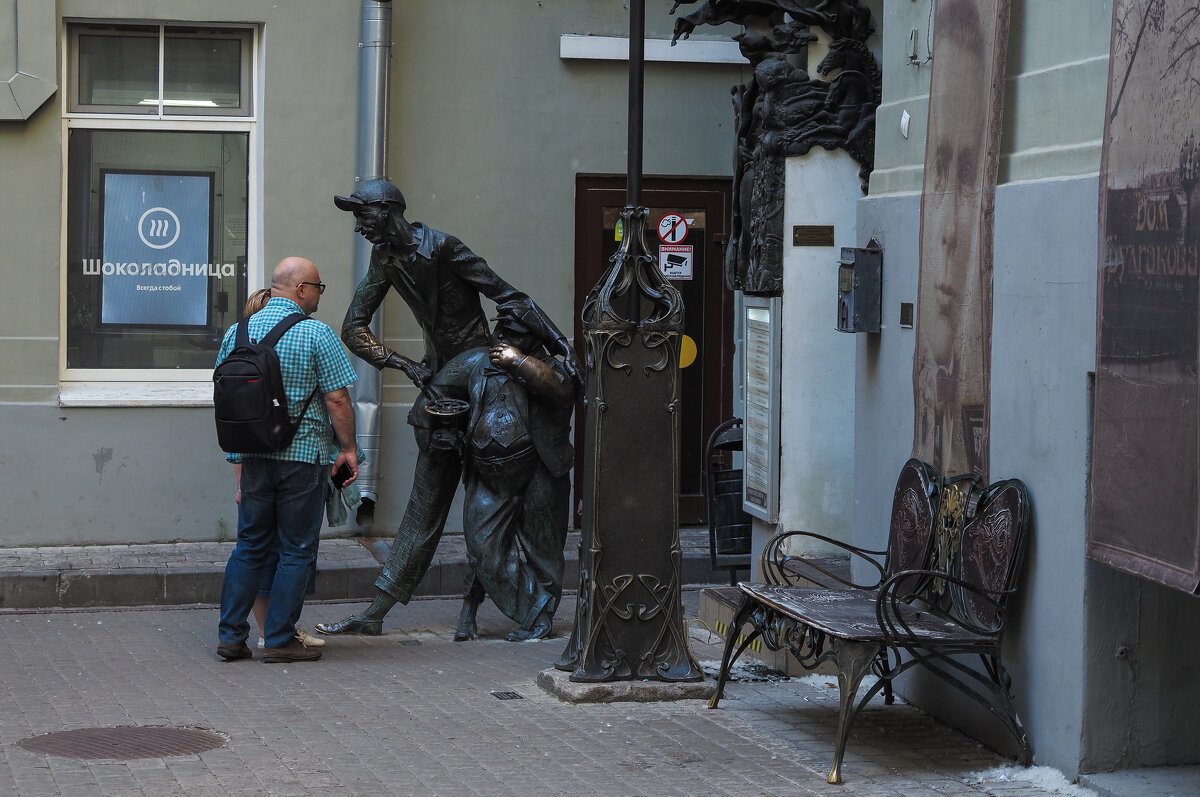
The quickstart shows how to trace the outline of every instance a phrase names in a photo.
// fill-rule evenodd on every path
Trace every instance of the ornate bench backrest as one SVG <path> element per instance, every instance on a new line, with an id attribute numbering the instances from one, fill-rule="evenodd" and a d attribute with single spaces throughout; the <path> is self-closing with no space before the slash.
<path id="1" fill-rule="evenodd" d="M 997 482 L 984 489 L 974 477 L 967 475 L 944 480 L 941 486 L 938 515 L 934 524 L 928 569 L 946 575 L 951 579 L 931 578 L 920 587 L 925 601 L 937 610 L 976 630 L 996 632 L 1000 630 L 1008 594 L 1014 587 L 1024 548 L 1030 512 L 1030 501 L 1024 484 L 1015 478 Z M 950 579 L 962 581 L 966 587 Z"/>
<path id="2" fill-rule="evenodd" d="M 1015 478 L 994 483 L 987 488 L 971 518 L 964 524 L 959 554 L 951 573 L 966 583 L 991 594 L 993 600 L 989 600 L 972 591 L 951 585 L 950 594 L 954 616 L 976 627 L 999 631 L 1004 621 L 1004 609 L 1011 591 L 1015 589 L 1025 548 L 1030 516 L 1030 498 L 1023 483 Z"/>
<path id="3" fill-rule="evenodd" d="M 910 459 L 902 468 L 894 493 L 890 522 L 885 577 L 899 571 L 925 568 L 932 536 L 934 520 L 938 512 L 939 474 L 931 465 L 916 459 Z"/>

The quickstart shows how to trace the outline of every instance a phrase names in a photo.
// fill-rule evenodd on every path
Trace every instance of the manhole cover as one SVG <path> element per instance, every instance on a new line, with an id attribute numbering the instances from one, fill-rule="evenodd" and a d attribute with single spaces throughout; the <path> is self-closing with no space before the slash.
<path id="1" fill-rule="evenodd" d="M 87 728 L 50 733 L 25 739 L 17 743 L 19 747 L 32 752 L 58 756 L 89 759 L 110 759 L 123 760 L 196 754 L 224 746 L 225 738 L 209 731 L 172 727 L 145 727 L 123 726 L 107 728 Z"/>

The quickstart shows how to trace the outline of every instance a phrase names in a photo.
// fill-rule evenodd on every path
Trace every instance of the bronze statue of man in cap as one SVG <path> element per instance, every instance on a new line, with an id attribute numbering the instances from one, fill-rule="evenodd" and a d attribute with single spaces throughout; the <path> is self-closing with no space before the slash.
<path id="1" fill-rule="evenodd" d="M 369 609 L 340 621 L 315 626 L 323 634 L 380 634 L 384 616 L 396 602 L 407 603 L 432 561 L 462 470 L 462 454 L 453 447 L 438 446 L 433 439 L 431 416 L 424 410 L 428 400 L 424 392 L 432 377 L 451 359 L 469 349 L 490 345 L 491 339 L 480 295 L 495 302 L 500 312 L 520 320 L 552 352 L 563 356 L 563 367 L 576 383 L 582 378 L 579 363 L 565 336 L 529 296 L 510 285 L 456 237 L 405 218 L 406 202 L 400 190 L 384 179 L 364 181 L 350 196 L 334 196 L 336 207 L 354 213 L 357 231 L 373 244 L 368 272 L 355 291 L 340 333 L 349 350 L 377 368 L 398 368 L 422 391 L 409 414 L 418 447 L 413 486 L 402 522 L 376 583 L 377 593 Z M 424 358 L 418 362 L 388 348 L 370 331 L 370 321 L 390 289 L 394 289 L 409 307 L 424 333 Z"/>

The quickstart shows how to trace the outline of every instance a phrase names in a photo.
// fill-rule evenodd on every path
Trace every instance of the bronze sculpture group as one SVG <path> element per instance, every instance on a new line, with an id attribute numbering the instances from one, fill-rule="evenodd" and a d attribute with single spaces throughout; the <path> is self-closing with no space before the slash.
<path id="1" fill-rule="evenodd" d="M 321 634 L 381 634 L 383 618 L 396 602 L 407 603 L 433 559 L 460 477 L 465 479 L 464 531 L 475 580 L 467 590 L 456 640 L 475 637 L 475 612 L 485 592 L 520 628 L 507 636 L 515 640 L 547 637 L 562 590 L 563 553 L 569 513 L 570 414 L 580 382 L 580 365 L 565 336 L 534 301 L 499 277 L 486 262 L 453 236 L 407 220 L 404 195 L 387 180 L 369 180 L 348 197 L 334 197 L 338 208 L 354 213 L 357 231 L 373 244 L 370 266 L 349 306 L 340 334 L 351 352 L 377 367 L 400 369 L 421 392 L 408 417 L 419 446 L 412 491 L 396 537 L 376 583 L 376 594 L 368 610 L 316 628 Z M 372 318 L 392 288 L 405 300 L 422 329 L 426 351 L 420 363 L 386 347 L 369 328 Z M 490 331 L 480 296 L 497 303 L 496 331 Z"/>
<path id="2" fill-rule="evenodd" d="M 460 477 L 465 484 L 464 529 L 471 568 L 455 640 L 472 639 L 477 633 L 475 613 L 486 592 L 518 626 L 508 639 L 547 637 L 562 590 L 563 550 L 569 515 L 570 423 L 573 404 L 582 389 L 581 367 L 565 336 L 532 299 L 509 284 L 455 237 L 406 220 L 404 195 L 387 180 L 368 180 L 351 195 L 334 197 L 338 209 L 354 213 L 357 231 L 374 245 L 368 273 L 356 290 L 340 333 L 350 351 L 378 368 L 399 368 L 421 392 L 408 416 L 419 448 L 410 498 L 369 609 L 334 623 L 316 625 L 325 634 L 380 634 L 384 616 L 396 602 L 407 603 L 433 559 Z M 674 38 L 687 37 L 697 26 L 733 22 L 745 28 L 736 38 L 752 69 L 748 82 L 732 88 L 736 134 L 731 234 L 724 258 L 728 288 L 768 296 L 782 294 L 784 161 L 816 147 L 844 150 L 858 162 L 864 192 L 873 166 L 875 113 L 881 97 L 881 71 L 865 40 L 874 32 L 870 13 L 858 0 L 703 0 L 696 10 L 677 19 Z M 422 329 L 426 351 L 419 362 L 390 349 L 370 331 L 372 317 L 392 288 L 406 302 Z M 830 38 L 828 53 L 812 75 L 794 63 L 816 39 L 809 28 L 820 27 Z M 482 309 L 481 295 L 498 305 L 494 331 Z M 676 0 L 675 8 L 698 0 Z"/>

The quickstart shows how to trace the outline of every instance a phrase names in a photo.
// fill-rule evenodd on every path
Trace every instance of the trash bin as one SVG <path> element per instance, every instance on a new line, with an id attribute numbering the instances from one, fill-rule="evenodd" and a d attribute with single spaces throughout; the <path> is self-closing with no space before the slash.
<path id="1" fill-rule="evenodd" d="M 732 418 L 718 425 L 711 434 L 706 447 L 704 464 L 706 471 L 705 487 L 707 494 L 710 541 L 710 558 L 713 570 L 726 569 L 730 571 L 730 584 L 736 584 L 736 570 L 750 568 L 751 531 L 752 525 L 751 516 L 743 510 L 743 475 L 741 469 L 719 467 L 716 455 L 722 451 L 741 451 L 743 443 L 742 418 Z"/>

